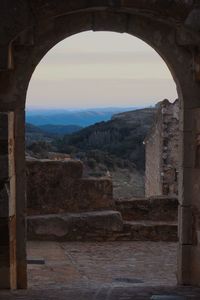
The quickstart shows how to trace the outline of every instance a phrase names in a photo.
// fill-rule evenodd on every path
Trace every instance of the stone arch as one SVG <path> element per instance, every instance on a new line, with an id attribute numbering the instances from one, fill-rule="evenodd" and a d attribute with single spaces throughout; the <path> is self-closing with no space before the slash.
<path id="1" fill-rule="evenodd" d="M 199 130 L 199 124 L 192 122 L 192 118 L 198 119 L 197 111 L 200 106 L 200 86 L 198 80 L 199 73 L 195 74 L 194 60 L 199 40 L 199 35 L 185 28 L 184 21 L 193 7 L 193 1 L 185 1 L 177 0 L 172 3 L 172 1 L 137 1 L 133 4 L 129 1 L 85 1 L 60 1 L 56 3 L 52 0 L 46 1 L 44 5 L 40 0 L 30 4 L 30 9 L 23 20 L 13 32 L 13 36 L 9 40 L 12 44 L 12 50 L 12 71 L 3 75 L 6 84 L 0 92 L 0 105 L 1 111 L 14 111 L 15 137 L 19 137 L 15 142 L 15 165 L 16 187 L 15 193 L 17 226 L 17 237 L 16 260 L 17 264 L 16 281 L 18 287 L 26 287 L 25 237 L 24 214 L 25 203 L 24 178 L 25 165 L 23 148 L 24 142 L 24 112 L 27 88 L 33 72 L 42 58 L 51 48 L 62 40 L 73 34 L 88 30 L 106 30 L 118 32 L 126 32 L 139 38 L 146 42 L 158 52 L 168 66 L 175 81 L 182 107 L 181 114 L 181 138 L 182 144 L 180 156 L 180 179 L 179 238 L 178 273 L 178 282 L 184 284 L 191 283 L 199 284 L 199 278 L 200 268 L 196 268 L 194 273 L 190 266 L 196 262 L 192 259 L 191 252 L 198 253 L 196 230 L 194 239 L 190 226 L 198 220 L 197 216 L 192 222 L 192 204 L 196 204 L 197 196 L 193 188 L 193 181 L 188 181 L 188 176 L 193 175 L 194 161 L 193 134 Z M 22 11 L 29 8 L 21 6 Z M 197 248 L 192 247 L 193 243 Z"/>
<path id="2" fill-rule="evenodd" d="M 162 24 L 162 30 L 158 30 L 160 23 L 159 21 L 152 21 L 148 18 L 144 16 L 133 16 L 129 14 L 121 12 L 101 11 L 87 12 L 80 12 L 49 19 L 42 30 L 38 29 L 35 43 L 29 50 L 28 48 L 29 53 L 19 57 L 17 52 L 16 54 L 15 61 L 18 66 L 16 72 L 23 73 L 23 84 L 17 81 L 22 77 L 16 75 L 16 84 L 23 86 L 24 94 L 25 94 L 32 75 L 35 69 L 44 56 L 57 44 L 68 37 L 75 34 L 90 30 L 95 31 L 112 31 L 118 33 L 127 33 L 136 37 L 142 40 L 155 50 L 162 58 L 165 63 L 168 67 L 175 82 L 178 90 L 179 96 L 182 100 L 181 82 L 182 78 L 178 71 L 181 64 L 181 57 L 180 62 L 176 61 L 178 49 L 175 47 L 172 48 L 176 42 L 176 33 L 173 26 Z M 20 103 L 25 107 L 25 98 L 24 103 Z M 183 55 L 182 60 L 186 57 Z M 183 54 L 187 55 L 187 52 Z"/>

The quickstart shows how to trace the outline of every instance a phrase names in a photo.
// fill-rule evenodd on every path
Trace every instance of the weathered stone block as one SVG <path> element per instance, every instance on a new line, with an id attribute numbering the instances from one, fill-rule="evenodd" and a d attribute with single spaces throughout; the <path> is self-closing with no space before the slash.
<path id="1" fill-rule="evenodd" d="M 179 214 L 178 212 L 179 218 L 179 225 L 178 223 L 179 229 L 179 241 L 183 244 L 187 244 L 185 245 L 192 244 L 192 234 L 193 236 L 192 227 L 192 211 L 191 207 L 189 207 L 179 206 Z"/>
<path id="2" fill-rule="evenodd" d="M 95 210 L 111 209 L 115 207 L 115 204 L 113 198 L 113 191 L 112 180 L 108 178 L 85 178 L 78 180 L 74 181 L 72 188 L 73 189 L 72 193 L 73 201 L 78 204 L 78 209 L 82 211 Z"/>
<path id="3" fill-rule="evenodd" d="M 184 168 L 182 171 L 183 176 L 184 177 L 180 178 L 179 195 L 179 202 L 184 206 L 191 206 L 192 204 L 194 205 L 200 209 L 199 199 L 200 189 L 200 169 L 198 168 Z"/>
<path id="4" fill-rule="evenodd" d="M 28 240 L 48 240 L 67 241 L 74 240 L 72 241 L 81 240 L 87 241 L 96 240 L 105 240 L 111 236 L 115 232 L 122 231 L 123 227 L 123 222 L 120 213 L 115 211 L 103 211 L 99 212 L 91 212 L 76 214 L 45 215 L 28 217 L 27 221 L 28 231 Z"/>
<path id="5" fill-rule="evenodd" d="M 191 284 L 191 245 L 183 245 L 179 243 L 178 246 L 178 270 L 177 275 L 178 283 L 183 285 L 187 285 Z"/>
<path id="6" fill-rule="evenodd" d="M 13 176 L 11 178 L 10 176 L 9 189 L 9 216 L 12 216 L 16 214 L 16 197 L 15 199 L 16 193 L 16 178 L 17 177 Z"/>
<path id="7" fill-rule="evenodd" d="M 147 137 L 145 138 L 146 154 L 145 186 L 145 191 L 146 197 L 157 195 L 168 195 L 173 196 L 178 194 L 178 174 L 180 155 L 181 148 L 180 146 L 179 137 L 180 129 L 179 131 L 180 108 L 179 100 L 177 100 L 173 103 L 171 103 L 167 100 L 163 100 L 159 105 L 155 123 Z"/>
<path id="8" fill-rule="evenodd" d="M 164 197 L 151 197 L 151 198 L 123 200 L 117 200 L 116 203 L 116 209 L 122 213 L 123 219 L 128 220 L 143 220 L 166 221 L 177 221 L 178 213 L 178 201 L 176 198 Z"/>
<path id="9" fill-rule="evenodd" d="M 74 212 L 98 210 L 109 209 L 114 209 L 114 201 L 112 195 L 112 180 L 105 178 L 96 179 L 88 178 L 81 178 L 82 174 L 82 162 L 73 160 L 65 161 L 51 161 L 47 160 L 39 161 L 27 161 L 27 200 L 28 214 L 45 214 L 67 212 Z"/>
<path id="10" fill-rule="evenodd" d="M 150 197 L 150 210 L 149 215 L 150 213 L 150 219 L 156 221 L 160 221 L 158 220 L 165 221 L 177 221 L 178 215 L 178 201 L 176 197 Z"/>
<path id="11" fill-rule="evenodd" d="M 109 18 L 107 12 L 96 12 L 94 15 L 93 30 L 96 31 L 103 31 L 110 30 L 112 27 L 112 30 L 118 32 L 122 32 L 122 33 L 126 31 L 127 23 L 127 15 L 123 15 L 116 12 L 117 13 L 109 13 Z"/>
<path id="12" fill-rule="evenodd" d="M 191 248 L 191 252 L 190 269 L 190 284 L 193 285 L 199 285 L 200 271 L 200 261 L 199 257 L 200 249 L 200 245 L 196 246 L 192 246 Z"/>
<path id="13" fill-rule="evenodd" d="M 11 112 L 9 115 L 9 120 L 11 129 L 12 131 L 13 127 L 12 123 L 14 122 L 14 134 L 15 138 L 22 139 L 22 140 L 24 139 L 25 131 L 25 112 L 23 109 L 19 110 L 19 109 L 14 113 L 12 114 Z"/>
<path id="14" fill-rule="evenodd" d="M 200 29 L 200 10 L 199 8 L 197 9 L 193 9 L 190 13 L 185 21 L 185 25 L 192 29 L 196 31 L 199 31 Z"/>
<path id="15" fill-rule="evenodd" d="M 177 225 L 175 224 L 171 224 L 168 222 L 152 222 L 145 221 L 141 222 L 125 222 L 124 227 L 124 233 L 129 233 L 128 238 L 127 238 L 125 234 L 120 237 L 122 240 L 143 241 L 155 241 L 176 242 L 178 238 L 177 233 Z"/>
<path id="16" fill-rule="evenodd" d="M 195 158 L 196 146 L 195 148 L 196 140 L 196 135 L 192 131 L 190 132 L 182 132 L 181 134 L 183 138 L 183 150 L 182 148 L 183 157 L 181 162 L 179 162 L 179 166 L 182 167 L 189 168 L 193 168 L 195 165 Z"/>
<path id="17" fill-rule="evenodd" d="M 82 177 L 83 167 L 82 163 L 80 161 L 76 160 L 63 161 L 43 160 L 31 160 L 26 162 L 27 168 L 27 173 L 30 178 L 34 180 L 36 180 L 36 174 L 39 182 L 43 177 L 44 179 L 42 180 L 47 180 L 48 177 L 50 179 L 48 180 L 62 179 L 63 176 L 67 179 L 78 179 Z"/>
<path id="18" fill-rule="evenodd" d="M 69 34 L 70 35 L 74 34 L 73 33 L 73 32 L 76 33 L 80 30 L 81 27 L 81 31 L 85 31 L 92 30 L 93 19 L 93 15 L 90 13 L 81 13 L 77 14 L 79 15 L 78 19 L 73 17 L 73 15 L 63 15 L 55 19 L 54 24 L 54 31 L 55 33 L 61 35 L 63 32 L 63 34 L 66 38 L 66 27 Z"/>
<path id="19" fill-rule="evenodd" d="M 196 108 L 194 109 L 185 109 L 184 114 L 184 130 L 190 131 L 190 132 L 194 130 L 194 131 L 199 132 L 200 130 L 200 108 Z"/>

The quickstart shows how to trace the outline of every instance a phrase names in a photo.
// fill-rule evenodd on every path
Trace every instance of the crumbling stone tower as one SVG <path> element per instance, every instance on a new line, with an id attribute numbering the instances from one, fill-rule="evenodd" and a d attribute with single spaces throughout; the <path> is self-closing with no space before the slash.
<path id="1" fill-rule="evenodd" d="M 145 178 L 145 191 L 146 197 L 157 196 L 178 196 L 178 180 L 179 158 L 180 153 L 179 152 L 179 102 L 177 99 L 174 103 L 170 103 L 167 99 L 158 104 L 158 109 L 155 122 L 153 126 L 145 140 L 146 157 Z"/>
<path id="2" fill-rule="evenodd" d="M 26 274 L 26 268 L 25 183 L 24 127 L 25 123 L 24 115 L 27 87 L 35 68 L 47 52 L 55 45 L 62 40 L 73 34 L 88 30 L 105 30 L 128 33 L 142 39 L 156 50 L 167 64 L 175 81 L 181 106 L 180 113 L 180 134 L 181 145 L 179 153 L 180 157 L 179 176 L 179 235 L 178 258 L 178 280 L 180 284 L 195 284 L 200 285 L 200 224 L 199 220 L 200 212 L 199 196 L 200 192 L 199 142 L 200 124 L 199 120 L 200 108 L 200 0 L 194 0 L 54 0 L 2 0 L 0 14 L 0 148 L 0 198 L 0 288 L 26 288 L 27 281 Z"/>

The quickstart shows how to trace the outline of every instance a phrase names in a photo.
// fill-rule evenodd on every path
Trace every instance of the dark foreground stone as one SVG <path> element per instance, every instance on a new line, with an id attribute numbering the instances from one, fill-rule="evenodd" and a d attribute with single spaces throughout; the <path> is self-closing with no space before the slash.
<path id="1" fill-rule="evenodd" d="M 188 300 L 200 300 L 200 288 L 180 287 L 168 288 L 170 287 L 126 287 L 100 286 L 97 288 L 87 288 L 55 289 L 51 289 L 47 290 L 41 289 L 24 291 L 10 292 L 6 292 L 0 291 L 0 299 L 3 300 L 41 300 L 51 300 L 55 299 L 64 300 L 90 300 L 88 299 L 97 300 L 150 300 L 152 296 L 165 294 L 169 296 L 171 295 L 179 297 L 181 296 Z"/>
<path id="2" fill-rule="evenodd" d="M 124 225 L 123 234 L 118 237 L 117 240 L 122 240 L 127 241 L 125 240 L 136 241 L 152 241 L 156 242 L 160 241 L 169 242 L 176 242 L 178 241 L 177 230 L 177 223 L 163 222 L 141 221 L 135 222 L 131 221 L 133 222 L 124 222 Z"/>
<path id="3" fill-rule="evenodd" d="M 83 166 L 80 161 L 71 159 L 66 161 L 40 160 L 26 161 L 27 173 L 27 211 L 28 215 L 38 215 L 68 213 L 78 213 L 86 211 L 111 210 L 115 209 L 115 204 L 113 198 L 113 191 L 112 180 L 109 178 L 82 178 L 83 170 Z"/>
<path id="4" fill-rule="evenodd" d="M 168 222 L 150 222 L 146 221 L 134 222 L 123 222 L 120 212 L 114 211 L 99 211 L 97 212 L 90 212 L 75 214 L 61 214 L 47 215 L 31 216 L 27 218 L 28 236 L 29 240 L 61 241 L 136 241 L 158 241 L 173 242 L 177 241 L 177 224 Z"/>
<path id="5" fill-rule="evenodd" d="M 99 211 L 97 212 L 88 212 L 76 214 L 64 214 L 46 215 L 34 216 L 28 217 L 27 221 L 28 237 L 29 240 L 39 240 L 72 241 L 78 241 L 83 240 L 87 241 L 96 240 L 105 240 L 110 237 L 112 237 L 115 232 L 121 232 L 123 229 L 123 222 L 120 213 L 115 211 Z"/>
<path id="6" fill-rule="evenodd" d="M 120 200 L 116 200 L 116 206 L 117 210 L 121 212 L 123 219 L 129 221 L 143 220 L 162 221 L 176 221 L 178 218 L 178 201 L 176 198 L 166 197 L 152 197 L 148 198 L 136 198 L 124 200 L 124 199 Z"/>

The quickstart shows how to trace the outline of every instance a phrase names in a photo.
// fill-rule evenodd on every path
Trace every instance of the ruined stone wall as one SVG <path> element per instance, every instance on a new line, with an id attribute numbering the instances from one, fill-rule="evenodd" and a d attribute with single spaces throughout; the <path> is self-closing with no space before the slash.
<path id="1" fill-rule="evenodd" d="M 168 101 L 164 101 L 161 106 L 162 107 L 163 123 L 163 128 L 162 132 L 163 138 L 163 153 L 162 157 L 163 175 L 163 195 L 178 195 L 178 166 L 180 157 L 179 146 L 179 102 L 177 99 L 172 105 Z"/>
<path id="2" fill-rule="evenodd" d="M 162 101 L 164 102 L 159 103 L 158 111 L 154 126 L 145 141 L 146 147 L 146 163 L 145 184 L 145 188 L 146 196 L 148 197 L 156 195 L 168 195 L 173 196 L 178 194 L 178 172 L 179 150 L 179 101 L 177 100 L 173 103 L 171 103 L 167 100 Z"/>
<path id="3" fill-rule="evenodd" d="M 112 180 L 108 178 L 82 178 L 83 170 L 82 162 L 75 160 L 62 161 L 44 160 L 31 160 L 26 162 L 27 168 L 27 211 L 28 215 L 52 214 L 61 213 L 74 213 L 86 211 L 104 210 L 113 209 L 114 207 Z"/>
<path id="4" fill-rule="evenodd" d="M 158 118 L 153 129 L 151 133 L 145 141 L 145 147 L 146 151 L 145 153 L 146 159 L 145 157 L 146 162 L 145 169 L 145 191 L 146 197 L 149 197 L 155 195 L 162 195 L 162 178 L 160 174 L 161 174 L 162 170 L 162 162 L 160 153 L 162 153 L 162 138 L 161 131 L 163 119 L 162 121 L 162 115 L 160 115 L 160 118 Z"/>

